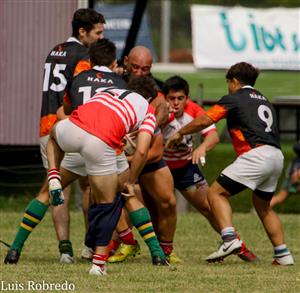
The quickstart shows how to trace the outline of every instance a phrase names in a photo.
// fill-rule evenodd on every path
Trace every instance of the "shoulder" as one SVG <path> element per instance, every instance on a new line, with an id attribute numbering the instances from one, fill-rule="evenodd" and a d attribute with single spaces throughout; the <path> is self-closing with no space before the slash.
<path id="1" fill-rule="evenodd" d="M 199 105 L 195 102 L 194 102 L 189 99 L 188 99 L 185 107 L 184 112 L 188 114 L 194 118 L 198 116 L 203 115 L 205 112 L 205 110 Z"/>

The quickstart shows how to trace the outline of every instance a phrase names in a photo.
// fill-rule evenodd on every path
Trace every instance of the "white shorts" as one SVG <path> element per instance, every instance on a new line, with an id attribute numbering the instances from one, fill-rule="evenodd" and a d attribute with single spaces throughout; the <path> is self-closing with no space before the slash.
<path id="1" fill-rule="evenodd" d="M 57 142 L 62 149 L 63 150 L 68 153 L 80 153 L 84 160 L 86 169 L 88 175 L 107 175 L 115 173 L 119 174 L 126 170 L 129 166 L 124 153 L 118 156 L 116 154 L 116 150 L 97 137 L 85 131 L 67 119 L 65 119 L 56 124 L 56 132 Z"/>
<path id="2" fill-rule="evenodd" d="M 253 149 L 241 155 L 230 165 L 223 170 L 221 173 L 233 180 L 244 185 L 253 190 L 257 190 L 265 192 L 274 192 L 276 188 L 278 179 L 282 171 L 284 158 L 282 153 L 280 149 L 268 145 L 264 145 Z"/>
<path id="3" fill-rule="evenodd" d="M 78 153 L 66 153 L 61 163 L 61 167 L 62 167 L 67 170 L 80 176 L 87 176 L 87 173 L 84 160 L 82 156 Z M 47 135 L 40 138 L 40 150 L 44 168 L 48 170 L 48 163 L 46 153 L 46 148 L 49 137 L 49 135 Z"/>

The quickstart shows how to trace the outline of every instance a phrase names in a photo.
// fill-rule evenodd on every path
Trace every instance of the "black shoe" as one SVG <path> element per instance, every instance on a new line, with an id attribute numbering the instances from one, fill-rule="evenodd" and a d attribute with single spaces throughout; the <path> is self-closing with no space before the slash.
<path id="1" fill-rule="evenodd" d="M 18 260 L 19 260 L 20 254 L 18 251 L 19 250 L 14 249 L 10 249 L 7 254 L 4 261 L 5 264 L 17 264 Z"/>
<path id="2" fill-rule="evenodd" d="M 166 259 L 164 259 L 159 256 L 152 256 L 152 261 L 153 265 L 160 266 L 168 266 L 169 264 Z"/>

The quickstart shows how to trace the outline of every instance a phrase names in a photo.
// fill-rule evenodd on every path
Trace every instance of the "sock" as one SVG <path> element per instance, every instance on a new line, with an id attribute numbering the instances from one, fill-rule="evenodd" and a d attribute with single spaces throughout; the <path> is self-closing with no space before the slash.
<path id="1" fill-rule="evenodd" d="M 107 248 L 107 254 L 109 255 L 113 255 L 118 248 L 120 244 L 120 242 L 118 240 L 112 239 L 108 245 Z"/>
<path id="2" fill-rule="evenodd" d="M 170 255 L 172 253 L 173 249 L 173 242 L 171 241 L 160 241 L 159 244 L 160 242 L 160 247 L 161 245 L 163 252 L 164 250 L 165 255 Z"/>
<path id="3" fill-rule="evenodd" d="M 148 211 L 145 207 L 139 209 L 129 213 L 130 220 L 137 229 L 150 250 L 151 256 L 159 256 L 164 259 L 165 257 L 164 253 L 161 248 L 159 244 L 158 240 L 153 228 L 150 215 Z"/>
<path id="4" fill-rule="evenodd" d="M 92 261 L 94 265 L 100 266 L 100 267 L 105 265 L 106 262 L 108 257 L 107 255 L 99 254 L 95 254 L 93 255 L 93 259 Z"/>
<path id="5" fill-rule="evenodd" d="M 224 242 L 228 242 L 233 240 L 237 238 L 237 236 L 233 227 L 227 227 L 223 229 L 222 228 L 221 235 L 221 236 Z"/>
<path id="6" fill-rule="evenodd" d="M 118 233 L 119 237 L 122 241 L 125 244 L 134 245 L 138 242 L 134 239 L 134 236 L 132 232 L 131 228 L 127 228 L 129 229 L 126 229 Z"/>
<path id="7" fill-rule="evenodd" d="M 17 233 L 14 241 L 12 245 L 11 246 L 12 249 L 16 249 L 20 253 L 26 240 L 32 231 L 39 223 L 43 218 L 49 206 L 35 199 L 33 199 L 29 204 L 25 210 L 23 218 L 20 224 L 20 227 Z"/>
<path id="8" fill-rule="evenodd" d="M 282 256 L 290 254 L 289 250 L 288 249 L 286 244 L 284 244 L 274 247 L 274 252 L 275 256 Z"/>
<path id="9" fill-rule="evenodd" d="M 73 251 L 72 244 L 70 240 L 63 240 L 59 241 L 59 250 L 61 254 L 68 254 L 72 257 L 74 256 Z"/>
<path id="10" fill-rule="evenodd" d="M 55 168 L 51 168 L 53 169 L 49 169 L 48 172 L 48 182 L 53 179 L 57 179 L 57 180 L 61 181 L 61 178 L 59 169 Z"/>

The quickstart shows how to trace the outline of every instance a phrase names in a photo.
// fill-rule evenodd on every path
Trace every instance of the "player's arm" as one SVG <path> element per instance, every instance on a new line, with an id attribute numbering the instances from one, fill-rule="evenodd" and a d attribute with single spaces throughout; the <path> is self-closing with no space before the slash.
<path id="1" fill-rule="evenodd" d="M 197 132 L 199 132 L 205 128 L 213 124 L 214 122 L 208 115 L 204 114 L 202 115 L 197 117 L 192 121 L 188 124 L 182 128 L 176 133 L 174 135 L 170 137 L 166 144 L 166 148 L 173 148 L 180 144 L 182 140 L 184 135 L 191 134 Z"/>
<path id="2" fill-rule="evenodd" d="M 147 160 L 148 152 L 151 144 L 152 136 L 150 133 L 143 131 L 138 133 L 136 149 L 133 156 L 130 167 L 130 172 L 128 182 L 130 184 L 135 184 L 136 181 L 145 164 Z"/>
<path id="3" fill-rule="evenodd" d="M 203 141 L 193 152 L 192 156 L 192 160 L 193 164 L 199 164 L 200 161 L 203 167 L 204 163 L 205 165 L 205 160 L 206 152 L 214 148 L 215 146 L 219 141 L 219 136 L 216 130 L 212 130 L 214 131 L 211 131 L 205 136 Z"/>
<path id="4" fill-rule="evenodd" d="M 150 163 L 157 162 L 162 158 L 163 154 L 163 137 L 161 133 L 159 134 L 154 136 L 151 147 L 150 148 L 148 152 L 147 159 L 147 164 Z"/>
<path id="5" fill-rule="evenodd" d="M 162 94 L 158 94 L 158 95 L 151 103 L 151 105 L 154 109 L 155 107 L 155 114 L 158 127 L 162 128 L 164 126 L 168 123 L 169 115 L 169 108 L 168 104 L 165 99 L 165 98 Z"/>

